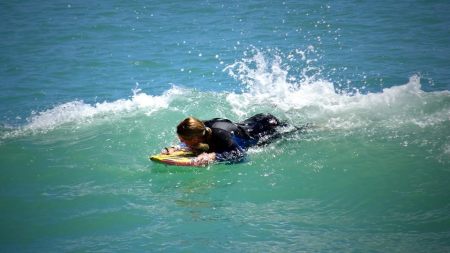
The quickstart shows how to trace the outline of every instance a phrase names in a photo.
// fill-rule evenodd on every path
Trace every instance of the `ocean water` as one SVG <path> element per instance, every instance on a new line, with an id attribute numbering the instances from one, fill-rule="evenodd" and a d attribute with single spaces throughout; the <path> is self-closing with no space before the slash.
<path id="1" fill-rule="evenodd" d="M 450 252 L 450 3 L 446 1 L 224 1 L 24 1 L 0 2 L 0 252 Z M 174 129 L 178 122 L 190 115 L 203 119 L 223 117 L 238 121 L 262 112 L 269 112 L 293 125 L 311 124 L 307 132 L 290 134 L 266 146 L 249 149 L 247 162 L 232 165 L 218 164 L 196 168 L 184 168 L 154 164 L 147 156 L 177 142 Z"/>

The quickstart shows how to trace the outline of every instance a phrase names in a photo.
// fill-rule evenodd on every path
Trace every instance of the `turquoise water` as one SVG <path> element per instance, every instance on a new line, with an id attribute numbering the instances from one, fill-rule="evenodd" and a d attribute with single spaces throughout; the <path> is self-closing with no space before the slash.
<path id="1" fill-rule="evenodd" d="M 167 3 L 140 1 L 42 2 L 23 1 L 0 3 L 0 167 L 0 252 L 450 252 L 450 79 L 448 73 L 450 65 L 450 4 L 446 1 L 373 2 L 357 1 L 320 3 L 315 1 L 252 1 L 244 2 L 182 1 Z M 219 164 L 198 168 L 181 168 L 152 163 L 147 156 L 177 142 L 173 127 L 188 114 L 201 118 L 224 117 L 238 121 L 260 112 L 269 112 L 294 125 L 309 123 L 313 126 L 303 134 L 290 134 L 270 145 L 251 149 L 246 162 L 232 165 Z"/>

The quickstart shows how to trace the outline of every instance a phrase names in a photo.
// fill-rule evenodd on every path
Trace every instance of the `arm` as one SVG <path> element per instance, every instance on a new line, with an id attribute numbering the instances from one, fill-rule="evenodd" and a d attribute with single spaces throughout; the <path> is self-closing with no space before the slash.
<path id="1" fill-rule="evenodd" d="M 213 163 L 216 159 L 216 155 L 213 151 L 212 153 L 203 153 L 197 156 L 194 160 L 194 165 L 199 166 L 207 165 Z"/>
<path id="2" fill-rule="evenodd" d="M 223 131 L 217 130 L 214 140 L 219 145 L 216 145 L 215 156 L 215 160 L 221 162 L 230 162 L 234 163 L 236 162 L 240 162 L 244 159 L 246 154 L 244 150 L 239 146 L 235 140 L 234 135 L 227 131 Z"/>
<path id="3" fill-rule="evenodd" d="M 244 151 L 239 147 L 230 151 L 220 153 L 216 153 L 215 156 L 215 160 L 221 162 L 229 162 L 234 163 L 243 161 L 246 155 L 245 151 Z"/>
<path id="4" fill-rule="evenodd" d="M 207 165 L 215 162 L 216 161 L 221 162 L 225 162 L 234 163 L 241 162 L 245 157 L 245 153 L 244 151 L 240 149 L 241 150 L 235 149 L 237 150 L 226 151 L 228 152 L 216 153 L 215 152 L 209 153 L 203 153 L 197 156 L 194 161 L 194 165 L 199 166 Z"/>
<path id="5" fill-rule="evenodd" d="M 208 141 L 210 148 L 206 154 L 206 152 L 202 153 L 196 157 L 194 163 L 198 166 L 202 166 L 210 164 L 214 162 L 223 162 L 232 163 L 241 162 L 245 157 L 245 151 L 238 145 L 234 139 L 234 135 L 227 131 L 220 129 L 214 129 L 213 135 L 211 137 Z"/>

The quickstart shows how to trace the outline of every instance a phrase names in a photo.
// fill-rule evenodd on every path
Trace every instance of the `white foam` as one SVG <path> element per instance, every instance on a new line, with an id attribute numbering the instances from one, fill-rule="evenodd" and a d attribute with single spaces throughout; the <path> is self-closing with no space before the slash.
<path id="1" fill-rule="evenodd" d="M 120 99 L 115 101 L 90 104 L 80 101 L 73 101 L 62 104 L 41 112 L 33 112 L 31 116 L 27 119 L 28 123 L 13 131 L 9 131 L 2 136 L 2 139 L 10 137 L 18 136 L 29 133 L 41 132 L 45 132 L 67 124 L 78 124 L 89 123 L 100 118 L 107 118 L 116 115 L 127 115 L 134 112 L 143 112 L 149 115 L 159 110 L 164 109 L 169 107 L 172 100 L 179 95 L 184 93 L 183 89 L 174 86 L 160 96 L 154 96 L 143 93 L 139 90 L 133 90 L 133 96 L 129 99 Z"/>
<path id="2" fill-rule="evenodd" d="M 232 111 L 242 119 L 256 112 L 270 112 L 288 119 L 299 124 L 312 123 L 319 127 L 333 129 L 346 129 L 359 128 L 375 125 L 396 128 L 406 124 L 412 124 L 422 128 L 439 124 L 450 122 L 450 91 L 427 92 L 421 91 L 420 77 L 414 74 L 406 84 L 383 89 L 382 92 L 363 94 L 357 92 L 351 94 L 337 90 L 331 81 L 321 78 L 320 69 L 315 67 L 314 48 L 309 46 L 306 50 L 296 50 L 287 56 L 277 55 L 270 57 L 257 50 L 251 55 L 225 68 L 229 75 L 242 82 L 245 87 L 242 93 L 223 93 Z M 136 89 L 130 99 L 120 99 L 115 101 L 90 104 L 80 101 L 73 101 L 59 105 L 45 111 L 34 113 L 27 119 L 28 123 L 18 128 L 8 129 L 0 135 L 0 139 L 36 132 L 43 132 L 57 128 L 64 125 L 74 124 L 78 126 L 85 123 L 96 122 L 100 119 L 116 115 L 121 116 L 136 112 L 142 112 L 149 114 L 169 108 L 173 100 L 186 97 L 188 91 L 177 87 L 173 87 L 160 96 L 151 96 Z M 303 69 L 296 71 L 290 71 L 296 58 L 304 65 Z M 207 103 L 196 97 L 195 101 L 200 103 L 192 103 L 193 109 L 202 108 Z M 293 77 L 292 72 L 300 73 Z"/>
<path id="3" fill-rule="evenodd" d="M 431 92 L 425 92 L 421 90 L 420 77 L 416 75 L 410 77 L 409 83 L 384 89 L 380 92 L 367 94 L 342 92 L 337 90 L 332 82 L 320 78 L 320 71 L 308 77 L 311 67 L 306 66 L 306 70 L 300 71 L 301 76 L 293 77 L 288 75 L 289 69 L 283 65 L 282 57 L 278 56 L 269 57 L 257 50 L 254 55 L 228 66 L 223 70 L 228 71 L 229 75 L 242 82 L 246 86 L 243 93 L 231 93 L 226 98 L 234 113 L 242 117 L 257 110 L 251 108 L 261 108 L 277 110 L 284 114 L 289 118 L 298 118 L 302 120 L 317 123 L 326 128 L 341 128 L 345 129 L 358 127 L 362 127 L 381 122 L 386 126 L 394 127 L 399 124 L 415 124 L 421 127 L 450 121 L 450 110 L 447 103 L 442 103 L 441 107 L 425 112 L 428 103 L 435 103 L 435 97 L 448 101 L 450 95 L 449 91 Z M 309 62 L 302 53 L 302 60 Z"/>

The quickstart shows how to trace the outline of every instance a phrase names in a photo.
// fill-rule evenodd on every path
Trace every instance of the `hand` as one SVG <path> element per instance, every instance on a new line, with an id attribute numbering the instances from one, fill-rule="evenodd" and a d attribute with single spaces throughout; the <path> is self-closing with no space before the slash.
<path id="1" fill-rule="evenodd" d="M 211 163 L 215 161 L 215 154 L 214 152 L 212 153 L 203 153 L 197 156 L 194 160 L 194 165 L 200 166 L 201 165 L 206 165 Z"/>
<path id="2" fill-rule="evenodd" d="M 161 150 L 161 154 L 169 155 L 170 154 L 174 153 L 177 149 L 174 147 L 168 147 L 170 148 L 165 148 Z"/>

